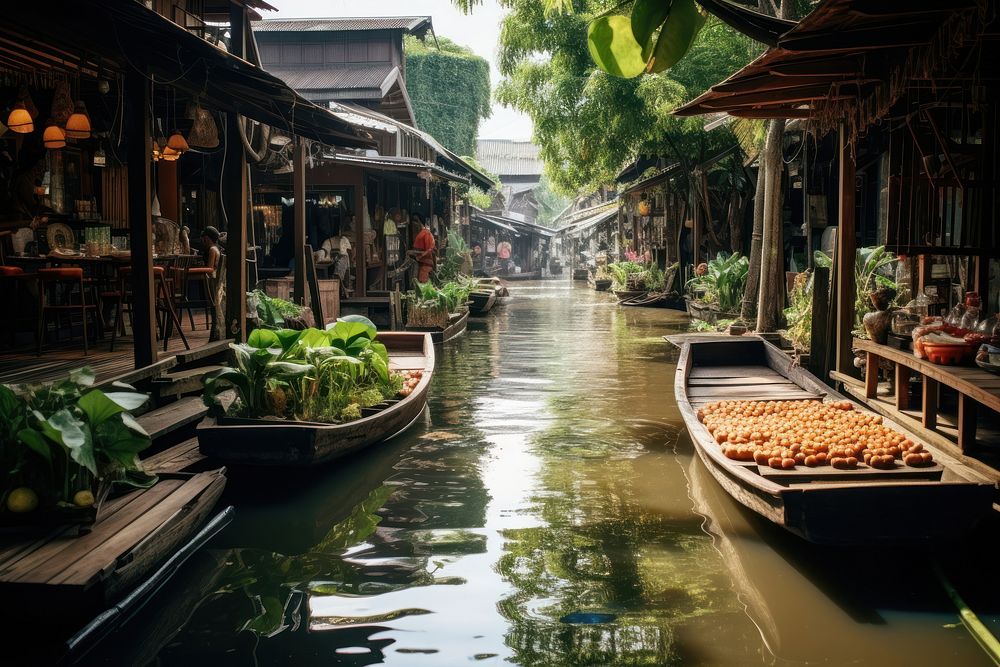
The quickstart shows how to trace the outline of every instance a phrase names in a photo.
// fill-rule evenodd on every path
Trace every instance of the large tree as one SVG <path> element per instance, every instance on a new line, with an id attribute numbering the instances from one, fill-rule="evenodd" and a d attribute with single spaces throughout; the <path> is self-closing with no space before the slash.
<path id="1" fill-rule="evenodd" d="M 734 143 L 728 130 L 704 132 L 702 119 L 683 119 L 669 115 L 672 110 L 746 63 L 760 47 L 716 20 L 710 20 L 694 43 L 687 58 L 668 72 L 630 79 L 614 76 L 596 67 L 586 44 L 589 21 L 613 4 L 599 0 L 573 0 L 571 11 L 546 11 L 550 0 L 503 0 L 510 10 L 502 25 L 499 48 L 499 67 L 505 78 L 497 90 L 497 99 L 528 114 L 534 123 L 534 140 L 540 147 L 547 175 L 555 188 L 568 193 L 594 189 L 611 181 L 623 165 L 638 154 L 658 154 L 694 164 Z"/>
<path id="2" fill-rule="evenodd" d="M 432 135 L 446 147 L 459 155 L 471 155 L 475 153 L 479 124 L 482 119 L 489 117 L 491 110 L 491 94 L 488 62 L 467 48 L 443 37 L 438 37 L 436 46 L 407 35 L 404 46 L 406 61 L 406 73 L 407 85 L 418 127 Z"/>

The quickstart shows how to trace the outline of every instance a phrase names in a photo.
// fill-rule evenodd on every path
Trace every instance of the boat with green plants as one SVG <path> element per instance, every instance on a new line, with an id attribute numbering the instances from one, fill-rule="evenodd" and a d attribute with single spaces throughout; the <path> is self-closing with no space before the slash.
<path id="1" fill-rule="evenodd" d="M 468 303 L 476 282 L 462 276 L 438 286 L 429 281 L 425 283 L 414 282 L 414 289 L 403 295 L 406 306 L 406 331 L 423 332 L 430 334 L 433 344 L 441 344 L 455 338 L 466 330 L 469 314 Z"/>
<path id="2" fill-rule="evenodd" d="M 606 266 L 598 266 L 596 270 L 588 274 L 588 283 L 591 288 L 597 291 L 606 291 L 611 288 L 613 281 L 612 275 L 608 271 Z"/>
<path id="3" fill-rule="evenodd" d="M 694 319 L 705 321 L 713 324 L 721 320 L 738 320 L 749 269 L 748 258 L 737 253 L 730 255 L 721 251 L 714 259 L 698 265 L 695 269 L 695 276 L 687 282 L 688 293 L 685 297 L 687 313 Z"/>
<path id="4" fill-rule="evenodd" d="M 409 427 L 423 410 L 434 367 L 434 350 L 429 334 L 413 332 L 379 332 L 371 321 L 361 316 L 345 316 L 324 330 L 313 328 L 302 330 L 254 330 L 245 344 L 231 344 L 237 359 L 236 367 L 224 369 L 206 378 L 204 399 L 211 411 L 197 428 L 200 453 L 226 463 L 269 466 L 306 466 L 322 464 L 389 439 Z M 226 401 L 226 390 L 235 391 L 235 401 Z"/>
<path id="5" fill-rule="evenodd" d="M 611 278 L 611 290 L 621 305 L 656 307 L 667 305 L 676 295 L 670 290 L 679 265 L 676 263 L 664 269 L 660 269 L 656 264 L 646 265 L 631 261 L 623 261 L 609 264 L 606 271 Z"/>

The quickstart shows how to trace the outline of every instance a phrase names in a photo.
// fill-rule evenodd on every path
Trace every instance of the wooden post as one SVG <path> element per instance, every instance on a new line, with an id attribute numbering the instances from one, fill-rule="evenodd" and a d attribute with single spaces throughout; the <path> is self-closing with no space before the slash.
<path id="1" fill-rule="evenodd" d="M 691 235 L 692 241 L 692 264 L 696 269 L 700 262 L 701 230 L 701 208 L 697 205 L 696 196 L 694 190 L 694 178 L 691 182 L 690 204 L 692 216 L 692 231 Z"/>
<path id="2" fill-rule="evenodd" d="M 901 363 L 895 363 L 896 409 L 902 411 L 909 408 L 909 382 L 911 375 L 911 369 L 907 366 Z"/>
<path id="3" fill-rule="evenodd" d="M 852 143 L 848 140 L 846 127 L 842 124 L 838 133 L 839 149 L 839 190 L 840 194 L 838 227 L 836 241 L 836 278 L 837 282 L 836 303 L 836 370 L 841 373 L 850 374 L 853 367 L 852 338 L 856 292 L 855 279 L 856 247 L 855 203 L 855 172 L 856 166 Z"/>
<path id="4" fill-rule="evenodd" d="M 938 401 L 939 386 L 937 380 L 926 375 L 923 376 L 922 417 L 922 426 L 927 429 L 935 429 L 937 425 Z"/>
<path id="5" fill-rule="evenodd" d="M 128 92 L 125 109 L 123 133 L 127 140 L 127 156 L 128 186 L 127 201 L 130 232 L 132 278 L 132 321 L 134 337 L 134 364 L 137 369 L 157 362 L 155 308 L 153 274 L 152 247 L 153 239 L 151 213 L 151 130 L 147 115 L 150 104 L 150 83 L 142 74 L 130 69 L 126 73 L 125 88 Z"/>
<path id="6" fill-rule="evenodd" d="M 870 351 L 866 353 L 867 359 L 865 373 L 865 395 L 867 399 L 873 399 L 877 397 L 879 364 L 880 358 Z"/>
<path id="7" fill-rule="evenodd" d="M 809 370 L 815 375 L 825 381 L 829 376 L 828 341 L 829 303 L 830 299 L 829 284 L 829 269 L 824 267 L 816 267 L 813 276 L 813 297 L 810 339 Z"/>
<path id="8" fill-rule="evenodd" d="M 958 418 L 958 445 L 963 454 L 970 454 L 975 448 L 975 444 L 977 428 L 977 404 L 975 400 L 963 393 L 959 391 Z"/>
<path id="9" fill-rule="evenodd" d="M 293 158 L 294 233 L 294 260 L 293 301 L 299 304 L 305 304 L 306 264 L 305 256 L 306 236 L 306 180 L 305 143 L 301 137 L 296 137 Z M 307 242 L 314 243 L 318 241 L 311 239 Z"/>
<path id="10" fill-rule="evenodd" d="M 242 120 L 238 113 L 226 113 L 225 166 L 220 182 L 221 197 L 227 223 L 226 255 L 227 259 L 226 308 L 225 335 L 240 343 L 245 339 L 247 276 L 247 239 L 246 218 L 248 171 L 245 153 L 240 137 L 240 124 Z M 237 57 L 245 57 L 246 7 L 234 2 L 230 4 L 230 52 Z"/>
<path id="11" fill-rule="evenodd" d="M 356 275 L 355 284 L 355 295 L 364 298 L 367 294 L 367 265 L 365 257 L 364 236 L 364 221 L 366 213 L 364 209 L 364 189 L 366 181 L 367 172 L 361 174 L 355 186 L 354 223 L 354 232 L 355 270 Z M 425 221 L 429 222 L 430 206 Z"/>

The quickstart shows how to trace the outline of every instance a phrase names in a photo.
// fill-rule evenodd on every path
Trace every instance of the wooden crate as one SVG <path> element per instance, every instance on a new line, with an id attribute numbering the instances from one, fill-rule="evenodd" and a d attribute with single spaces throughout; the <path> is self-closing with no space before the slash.
<path id="1" fill-rule="evenodd" d="M 340 285 L 339 278 L 318 279 L 322 311 L 327 324 L 333 322 L 339 317 L 340 309 Z M 290 276 L 265 280 L 265 292 L 270 296 L 292 301 L 293 287 L 293 280 Z M 307 306 L 312 307 L 307 288 L 305 300 Z"/>

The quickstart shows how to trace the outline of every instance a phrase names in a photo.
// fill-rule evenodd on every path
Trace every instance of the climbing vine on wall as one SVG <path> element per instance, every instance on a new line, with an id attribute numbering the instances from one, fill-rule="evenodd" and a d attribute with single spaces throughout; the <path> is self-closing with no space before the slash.
<path id="1" fill-rule="evenodd" d="M 404 46 L 406 61 L 406 81 L 418 127 L 433 136 L 446 147 L 460 155 L 474 155 L 480 119 L 489 118 L 491 97 L 488 62 L 469 49 L 439 36 L 436 47 L 433 41 L 424 42 L 407 35 Z"/>

